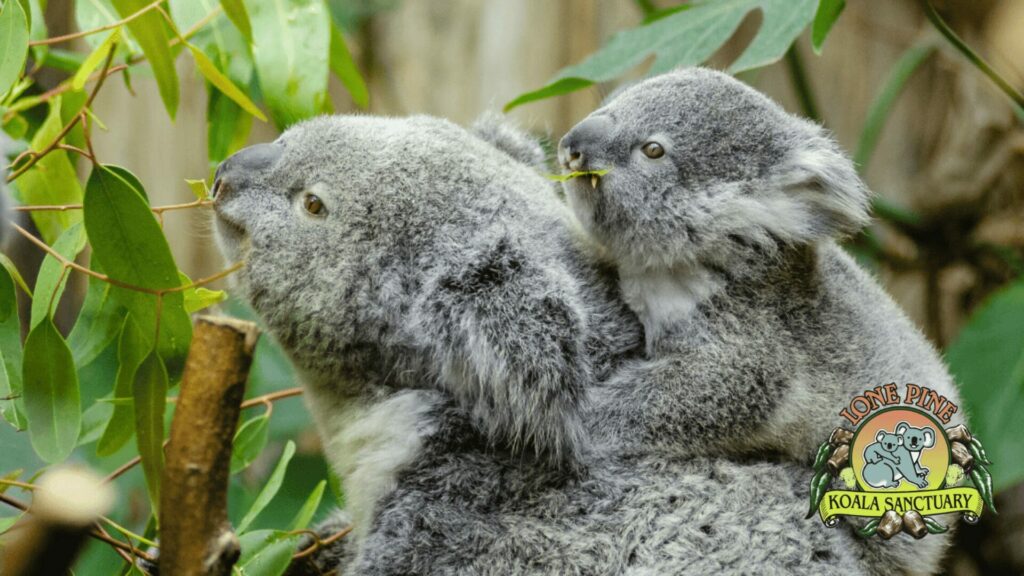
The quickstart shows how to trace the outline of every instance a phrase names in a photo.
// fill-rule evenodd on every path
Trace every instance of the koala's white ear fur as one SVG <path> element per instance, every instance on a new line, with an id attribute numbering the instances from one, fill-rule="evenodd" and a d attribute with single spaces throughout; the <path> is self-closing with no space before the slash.
<path id="1" fill-rule="evenodd" d="M 876 435 L 876 441 L 881 442 L 885 435 L 885 431 L 880 429 Z"/>
<path id="2" fill-rule="evenodd" d="M 486 112 L 477 119 L 470 131 L 475 135 L 520 162 L 536 168 L 547 169 L 547 158 L 543 148 L 538 140 L 528 133 L 520 129 L 509 119 L 501 114 L 493 112 Z"/>
<path id="3" fill-rule="evenodd" d="M 815 128 L 817 134 L 809 135 L 784 162 L 778 176 L 783 193 L 798 204 L 797 209 L 809 220 L 801 230 L 790 231 L 789 236 L 796 240 L 811 241 L 827 237 L 845 237 L 856 233 L 869 222 L 870 193 L 856 171 L 852 162 L 843 154 L 832 140 L 821 132 L 821 128 Z"/>
<path id="4" fill-rule="evenodd" d="M 934 446 L 935 438 L 934 431 L 930 428 L 925 428 L 924 431 L 925 438 L 925 442 L 924 446 L 929 448 Z"/>
<path id="5" fill-rule="evenodd" d="M 906 431 L 909 427 L 909 423 L 905 422 L 900 422 L 897 426 L 895 430 L 895 434 L 902 436 Z"/>

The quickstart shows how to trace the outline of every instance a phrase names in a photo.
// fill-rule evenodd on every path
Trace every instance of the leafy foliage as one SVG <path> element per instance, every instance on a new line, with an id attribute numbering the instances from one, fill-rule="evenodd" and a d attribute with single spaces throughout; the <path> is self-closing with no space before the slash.
<path id="1" fill-rule="evenodd" d="M 730 72 L 738 72 L 766 65 L 779 60 L 796 38 L 814 18 L 818 0 L 718 0 L 686 4 L 649 17 L 640 27 L 618 33 L 602 48 L 582 62 L 564 69 L 545 87 L 520 95 L 505 106 L 506 111 L 525 103 L 574 91 L 615 78 L 634 67 L 652 54 L 656 57 L 648 73 L 653 75 L 665 72 L 677 67 L 701 64 L 713 55 L 734 33 L 748 13 L 758 9 L 762 15 L 762 23 L 758 32 L 744 51 L 730 66 Z M 823 42 L 831 25 L 822 23 L 820 37 Z"/>
<path id="2" fill-rule="evenodd" d="M 126 83 L 154 80 L 168 115 L 173 118 L 180 102 L 177 59 L 188 58 L 206 81 L 207 157 L 211 169 L 246 143 L 254 118 L 281 128 L 332 109 L 327 90 L 329 73 L 336 75 L 356 105 L 366 108 L 370 95 L 342 34 L 368 15 L 391 6 L 397 0 L 160 0 L 74 0 L 74 16 L 87 49 L 79 53 L 57 47 L 70 37 L 50 38 L 42 15 L 46 0 L 0 0 L 0 126 L 23 152 L 13 160 L 8 181 L 15 197 L 28 209 L 39 237 L 30 237 L 47 254 L 31 288 L 8 257 L 0 255 L 0 405 L 6 481 L 22 478 L 23 473 L 72 459 L 114 475 L 124 494 L 138 493 L 151 507 L 139 517 L 124 497 L 113 516 L 141 533 L 117 530 L 137 547 L 158 537 L 157 508 L 166 424 L 191 338 L 190 314 L 224 300 L 225 293 L 204 287 L 208 279 L 193 281 L 175 262 L 161 227 L 164 207 L 151 206 L 144 184 L 128 169 L 103 163 L 92 150 L 90 132 L 103 123 L 91 110 L 93 98 L 112 76 L 121 75 Z M 736 73 L 778 61 L 809 26 L 812 48 L 818 53 L 844 10 L 845 0 L 705 0 L 649 13 L 642 25 L 619 33 L 590 57 L 561 71 L 548 85 L 515 98 L 506 109 L 612 80 L 652 58 L 651 74 L 708 61 L 752 13 L 760 12 L 761 23 L 750 43 L 728 67 Z M 267 402 L 254 402 L 265 411 L 244 420 L 235 433 L 229 510 L 243 545 L 237 573 L 266 576 L 282 574 L 303 531 L 323 504 L 326 475 L 338 500 L 344 496 L 321 459 L 305 455 L 289 440 L 276 463 L 267 459 L 309 422 L 302 410 L 275 409 Z M 973 317 L 947 355 L 976 430 L 990 448 L 995 492 L 1024 478 L 1011 430 L 1014 416 L 1024 409 L 1024 341 L 1019 327 L 1024 316 L 1024 286 L 1019 281 L 993 296 Z M 892 106 L 911 76 L 935 49 L 934 40 L 912 46 L 894 68 L 869 113 L 856 157 L 862 167 L 868 162 Z M 249 384 L 249 395 L 267 394 L 295 380 L 283 353 L 266 339 L 258 345 Z M 88 275 L 85 298 L 66 337 L 52 318 L 71 274 Z M 928 15 L 947 39 L 1017 103 L 1024 100 L 929 11 Z M 120 559 L 103 548 L 88 553 L 79 573 L 109 573 Z M 919 216 L 876 203 L 878 215 L 901 225 L 918 226 Z M 177 207 L 200 208 L 208 204 L 205 174 L 187 184 L 196 198 Z M 34 70 L 45 68 L 65 78 L 56 86 L 38 86 Z M 814 501 L 831 479 L 816 465 Z M 235 315 L 248 316 L 244 306 L 229 300 L 223 306 Z M 0 532 L 11 526 L 18 516 L 2 516 Z M 141 467 L 123 466 L 138 455 Z M 19 309 L 19 291 L 30 306 Z M 976 460 L 989 459 L 978 445 Z M 0 493 L 10 487 L 0 478 Z"/>
<path id="3" fill-rule="evenodd" d="M 967 412 L 972 415 L 972 431 L 985 440 L 989 456 L 994 465 L 992 469 L 992 483 L 996 491 L 1010 486 L 1024 479 L 1024 461 L 1020 457 L 1019 438 L 1012 433 L 1024 407 L 1024 333 L 1021 329 L 1021 323 L 1024 318 L 1024 282 L 1018 281 L 995 294 L 979 308 L 948 350 L 946 357 L 952 372 L 960 384 Z"/>
<path id="4" fill-rule="evenodd" d="M 43 0 L 0 0 L 0 114 L 3 130 L 23 152 L 12 160 L 7 185 L 30 215 L 38 237 L 18 227 L 45 255 L 31 291 L 6 255 L 0 259 L 0 414 L 6 422 L 0 430 L 6 463 L 41 470 L 45 465 L 83 459 L 99 470 L 114 474 L 125 495 L 135 491 L 148 495 L 149 512 L 138 517 L 126 496 L 112 515 L 141 532 L 111 525 L 115 533 L 144 548 L 158 533 L 160 479 L 168 419 L 192 335 L 190 314 L 225 300 L 225 293 L 205 287 L 210 279 L 191 280 L 176 264 L 161 227 L 164 210 L 208 207 L 205 174 L 181 189 L 192 201 L 173 206 L 151 206 L 144 184 L 129 169 L 103 163 L 92 148 L 91 131 L 103 123 L 90 108 L 97 92 L 111 87 L 110 76 L 153 78 L 167 114 L 173 119 L 179 104 L 178 58 L 189 58 L 206 82 L 209 114 L 208 155 L 211 168 L 245 144 L 252 121 L 272 120 L 280 128 L 331 109 L 327 89 L 328 74 L 334 70 L 359 106 L 368 105 L 367 89 L 323 0 L 163 0 L 77 0 L 73 9 L 80 33 L 49 39 L 42 15 Z M 299 536 L 322 504 L 326 473 L 323 461 L 298 454 L 290 442 L 273 473 L 253 464 L 309 423 L 297 404 L 271 420 L 271 409 L 245 422 L 237 434 L 231 493 L 232 513 L 246 546 L 242 572 L 252 575 L 280 574 L 293 552 Z M 255 362 L 263 373 L 281 376 L 271 382 L 254 375 L 250 394 L 264 394 L 294 381 L 282 354 L 266 341 L 258 347 Z M 53 317 L 72 275 L 87 275 L 85 297 L 69 330 L 59 328 Z M 119 558 L 94 547 L 80 565 L 82 573 L 111 573 Z M 35 68 L 52 68 L 65 77 L 56 87 L 36 85 Z M 80 36 L 88 46 L 82 53 L 59 49 L 58 44 Z M 19 314 L 18 287 L 30 301 L 26 318 Z M 307 472 L 284 481 L 289 464 Z M 2 515 L 0 531 L 17 517 Z M 133 455 L 140 459 L 137 469 L 129 465 Z M 0 480 L 0 492 L 11 487 Z"/>

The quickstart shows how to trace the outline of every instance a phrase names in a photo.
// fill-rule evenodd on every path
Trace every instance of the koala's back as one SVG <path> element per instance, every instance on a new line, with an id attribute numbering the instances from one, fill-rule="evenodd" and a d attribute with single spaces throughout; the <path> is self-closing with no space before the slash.
<path id="1" fill-rule="evenodd" d="M 373 527 L 359 553 L 350 555 L 341 573 L 372 574 L 755 574 L 882 574 L 902 565 L 933 572 L 938 541 L 920 542 L 903 536 L 887 542 L 859 539 L 845 525 L 829 530 L 816 519 L 803 520 L 808 472 L 804 466 L 765 462 L 735 462 L 723 459 L 596 458 L 581 477 L 523 465 L 518 458 L 497 454 L 465 441 L 473 435 L 457 411 L 447 409 L 436 415 L 448 424 L 425 447 L 422 459 L 403 473 L 395 490 L 380 503 Z"/>

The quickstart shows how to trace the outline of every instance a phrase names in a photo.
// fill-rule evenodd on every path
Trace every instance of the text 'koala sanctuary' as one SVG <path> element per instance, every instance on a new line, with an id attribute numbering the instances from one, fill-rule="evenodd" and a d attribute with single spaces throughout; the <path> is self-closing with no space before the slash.
<path id="1" fill-rule="evenodd" d="M 914 405 L 931 412 L 943 423 L 949 423 L 951 418 L 958 410 L 958 406 L 933 390 L 929 388 L 908 383 L 902 401 L 895 383 L 891 383 L 869 390 L 865 390 L 863 394 L 855 397 L 851 401 L 849 407 L 843 409 L 838 413 L 855 427 L 867 415 L 880 407 L 901 404 Z"/>

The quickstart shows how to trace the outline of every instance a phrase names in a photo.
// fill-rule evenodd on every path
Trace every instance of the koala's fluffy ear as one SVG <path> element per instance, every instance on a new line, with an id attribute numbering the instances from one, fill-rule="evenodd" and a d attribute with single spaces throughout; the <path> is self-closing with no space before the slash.
<path id="1" fill-rule="evenodd" d="M 934 446 L 935 440 L 935 435 L 934 430 L 930 427 L 925 427 L 924 430 L 925 441 L 924 442 L 924 447 L 929 448 Z"/>
<path id="2" fill-rule="evenodd" d="M 444 265 L 426 283 L 413 311 L 414 333 L 425 335 L 422 345 L 434 353 L 439 385 L 451 393 L 471 414 L 475 425 L 495 443 L 516 451 L 529 450 L 560 463 L 575 461 L 581 444 L 580 404 L 590 368 L 584 342 L 585 318 L 574 278 L 556 267 L 545 267 L 539 258 L 519 245 L 513 236 L 498 230 L 483 230 L 480 237 L 466 245 L 480 247 L 461 255 L 454 266 Z"/>
<path id="3" fill-rule="evenodd" d="M 520 162 L 536 168 L 547 169 L 547 157 L 539 141 L 528 133 L 520 129 L 508 118 L 496 112 L 487 112 L 477 119 L 470 131 L 477 136 Z"/>
<path id="4" fill-rule="evenodd" d="M 876 441 L 881 442 L 885 436 L 886 432 L 883 430 L 879 430 L 877 434 L 876 435 Z"/>
<path id="5" fill-rule="evenodd" d="M 895 430 L 895 434 L 902 436 L 910 427 L 907 422 L 903 421 L 898 424 Z"/>
<path id="6" fill-rule="evenodd" d="M 795 241 L 811 241 L 823 238 L 840 238 L 855 234 L 869 222 L 870 193 L 857 173 L 853 164 L 824 131 L 816 126 L 809 126 L 810 133 L 802 135 L 791 153 L 783 161 L 777 175 L 779 187 L 789 202 L 795 203 L 795 213 L 790 225 L 783 221 L 776 224 L 791 229 L 782 230 L 780 236 Z"/>

